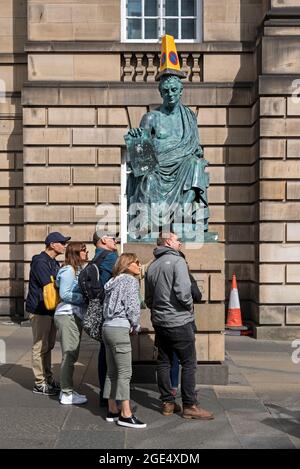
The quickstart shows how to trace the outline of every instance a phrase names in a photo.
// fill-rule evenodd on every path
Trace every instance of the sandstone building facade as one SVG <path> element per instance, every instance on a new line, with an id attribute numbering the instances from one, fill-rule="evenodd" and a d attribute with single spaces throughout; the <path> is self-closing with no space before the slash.
<path id="1" fill-rule="evenodd" d="M 0 315 L 22 316 L 24 309 L 23 296 L 32 255 L 43 248 L 43 240 L 49 231 L 61 231 L 87 243 L 99 218 L 99 204 L 107 203 L 119 210 L 122 197 L 122 163 L 124 156 L 124 135 L 130 127 L 138 127 L 142 114 L 161 102 L 155 78 L 158 71 L 160 45 L 156 39 L 164 27 L 174 29 L 178 35 L 177 47 L 186 75 L 183 103 L 192 107 L 197 116 L 205 157 L 210 163 L 209 203 L 211 208 L 210 229 L 219 233 L 219 243 L 188 254 L 190 265 L 204 291 L 204 301 L 199 318 L 198 357 L 204 362 L 218 362 L 224 360 L 224 301 L 228 296 L 232 273 L 236 272 L 244 318 L 253 323 L 256 336 L 260 338 L 294 338 L 300 336 L 300 102 L 300 0 L 180 0 L 181 13 L 195 3 L 194 15 L 166 18 L 163 1 L 157 18 L 147 17 L 146 2 L 140 18 L 129 17 L 128 2 L 121 0 L 0 0 Z M 139 360 L 146 359 L 149 339 L 145 336 L 137 347 Z M 139 254 L 148 261 L 151 253 L 146 248 Z"/>

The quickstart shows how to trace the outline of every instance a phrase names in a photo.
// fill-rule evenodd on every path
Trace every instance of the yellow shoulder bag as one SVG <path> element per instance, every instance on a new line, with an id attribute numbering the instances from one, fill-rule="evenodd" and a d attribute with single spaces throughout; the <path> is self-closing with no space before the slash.
<path id="1" fill-rule="evenodd" d="M 59 292 L 55 284 L 54 277 L 52 276 L 50 277 L 51 281 L 51 282 L 43 287 L 43 298 L 45 306 L 47 310 L 54 310 L 59 303 L 60 301 Z"/>

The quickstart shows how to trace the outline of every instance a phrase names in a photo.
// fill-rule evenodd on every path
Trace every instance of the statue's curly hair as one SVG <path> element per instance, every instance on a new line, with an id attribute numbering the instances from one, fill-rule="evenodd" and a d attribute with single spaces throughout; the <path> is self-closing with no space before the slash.
<path id="1" fill-rule="evenodd" d="M 182 81 L 179 77 L 175 75 L 170 74 L 168 75 L 164 75 L 160 78 L 159 85 L 159 91 L 161 92 L 162 85 L 167 81 L 175 80 L 179 85 L 180 83 L 181 89 L 183 89 L 183 85 Z"/>

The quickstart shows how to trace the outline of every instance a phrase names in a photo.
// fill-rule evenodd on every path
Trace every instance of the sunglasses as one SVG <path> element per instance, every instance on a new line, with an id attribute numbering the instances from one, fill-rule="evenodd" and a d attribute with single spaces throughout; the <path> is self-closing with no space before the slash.
<path id="1" fill-rule="evenodd" d="M 137 266 L 141 266 L 141 264 L 139 260 L 137 260 L 130 263 L 132 264 L 136 264 Z"/>
<path id="2" fill-rule="evenodd" d="M 106 238 L 111 240 L 115 243 L 119 244 L 120 242 L 119 238 L 108 236 Z"/>

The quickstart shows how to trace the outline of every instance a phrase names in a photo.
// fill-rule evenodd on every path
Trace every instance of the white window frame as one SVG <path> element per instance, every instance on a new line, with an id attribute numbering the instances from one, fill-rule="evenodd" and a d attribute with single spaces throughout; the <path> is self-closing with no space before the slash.
<path id="1" fill-rule="evenodd" d="M 165 17 L 163 14 L 163 6 L 164 0 L 159 0 L 159 13 L 160 13 L 158 17 L 146 17 L 150 19 L 153 18 L 153 19 L 157 18 L 159 23 L 158 30 L 159 28 L 159 37 L 156 39 L 127 39 L 127 0 L 121 0 L 121 43 L 159 43 L 161 38 L 163 29 L 163 25 Z M 179 20 L 179 38 L 181 35 L 181 19 L 196 18 L 196 39 L 175 39 L 177 43 L 198 43 L 202 41 L 203 21 L 203 0 L 196 0 L 196 15 L 193 17 L 181 17 L 181 0 L 179 2 L 179 15 L 172 17 L 166 17 L 169 19 L 175 19 Z M 132 18 L 142 19 L 142 34 L 144 37 L 144 23 L 143 19 L 145 18 L 144 11 L 144 0 L 142 3 L 142 17 L 129 17 Z"/>

